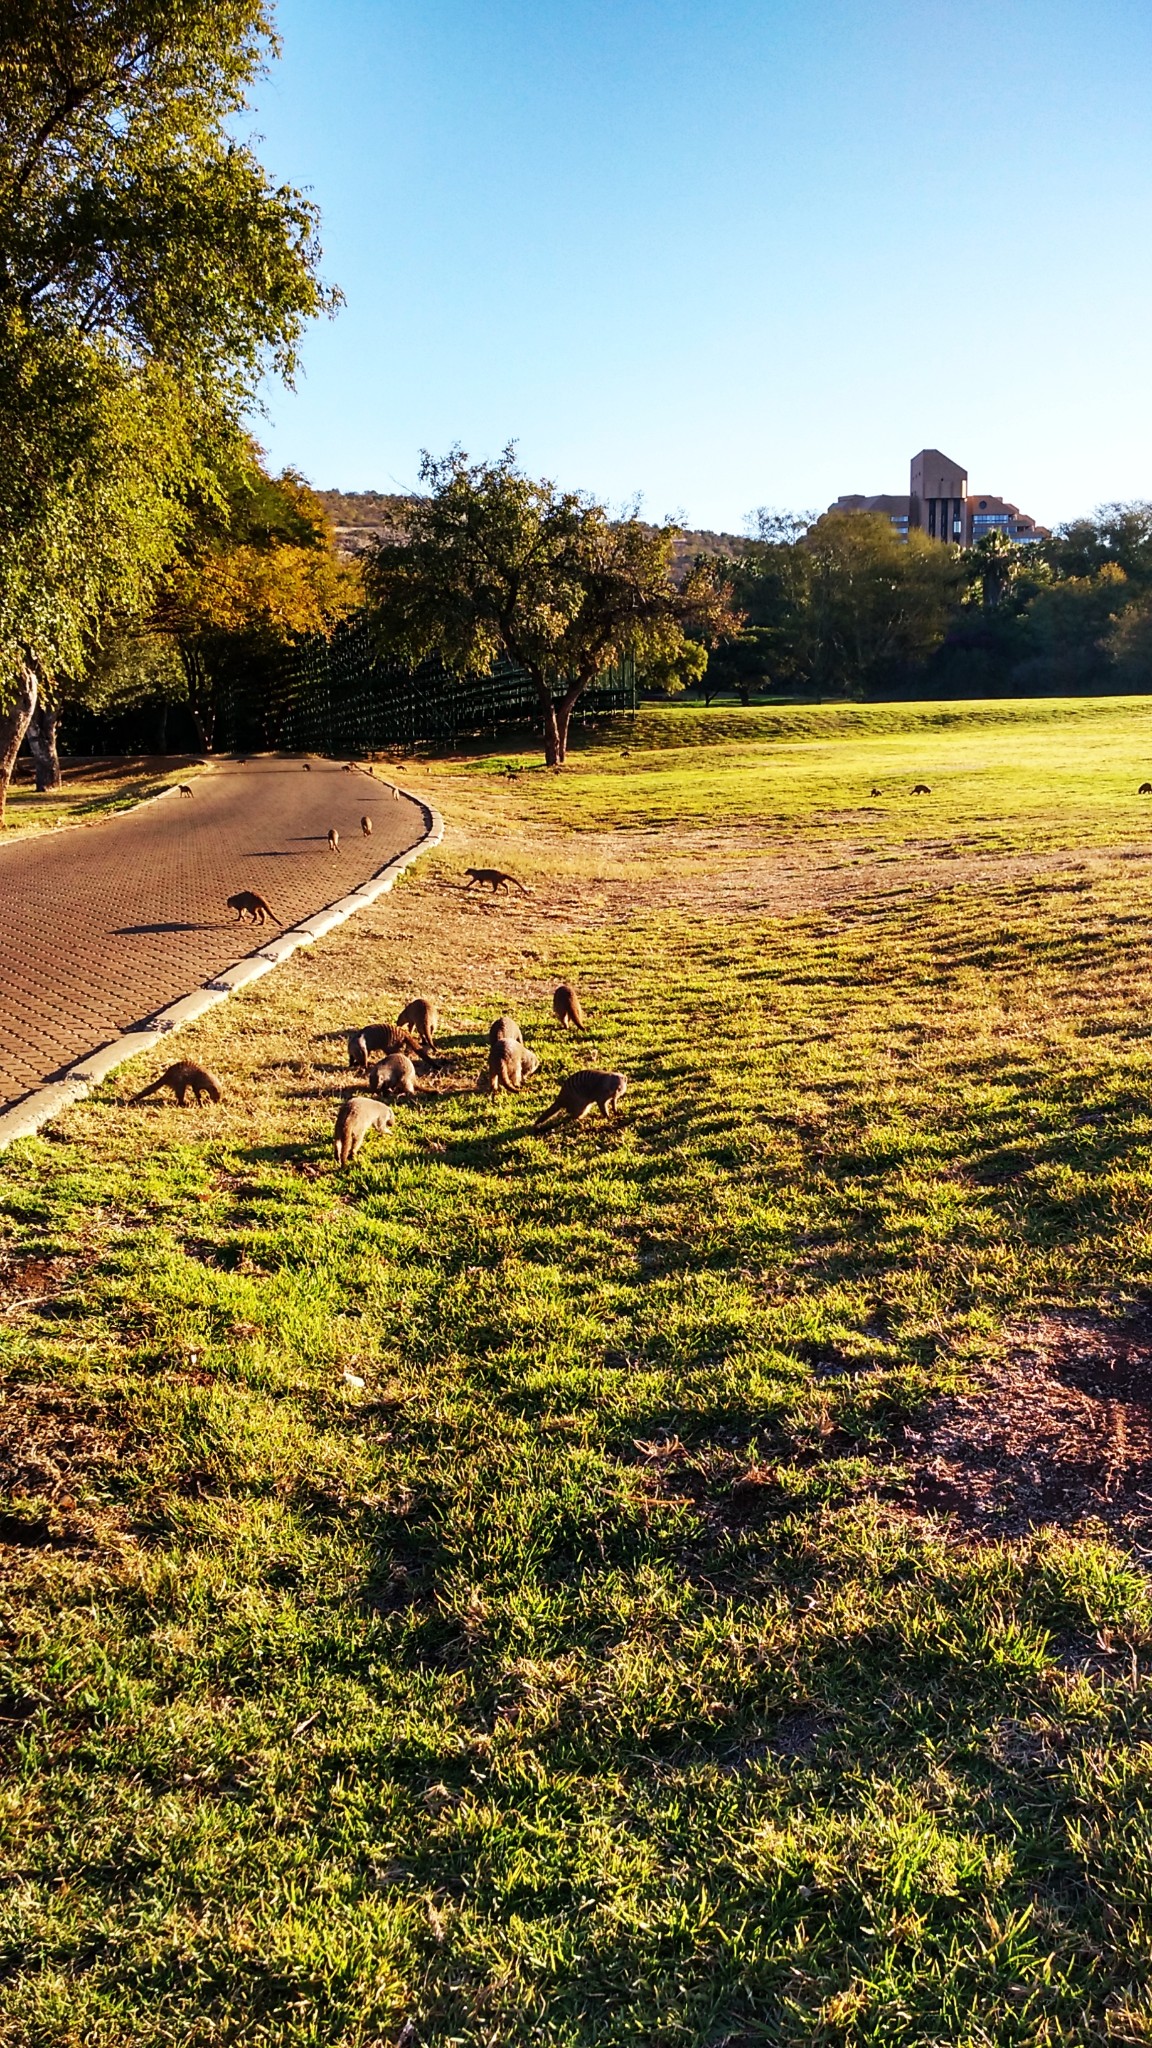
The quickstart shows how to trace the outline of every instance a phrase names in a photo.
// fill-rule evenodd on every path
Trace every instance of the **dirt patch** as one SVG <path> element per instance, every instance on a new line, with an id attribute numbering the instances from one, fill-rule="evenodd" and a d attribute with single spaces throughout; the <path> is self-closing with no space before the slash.
<path id="1" fill-rule="evenodd" d="M 1017 1536 L 1042 1526 L 1075 1527 L 1087 1521 L 1099 1521 L 1142 1548 L 1152 1539 L 1152 1310 L 1140 1307 L 1114 1318 L 1055 1311 L 1014 1330 L 1004 1358 L 982 1370 L 972 1392 L 940 1400 L 917 1430 L 907 1429 L 898 1499 L 920 1511 L 943 1515 L 990 1538 Z"/>
<path id="2" fill-rule="evenodd" d="M 122 1455 L 122 1436 L 105 1403 L 87 1400 L 68 1389 L 49 1385 L 13 1386 L 0 1392 L 0 1569 L 6 1552 L 90 1546 L 97 1538 L 93 1493 L 102 1475 L 114 1469 Z"/>
<path id="3" fill-rule="evenodd" d="M 812 820 L 783 829 L 745 819 L 701 826 L 668 819 L 609 831 L 591 828 L 571 831 L 536 820 L 502 819 L 495 852 L 491 822 L 484 823 L 492 795 L 454 776 L 430 790 L 449 820 L 435 878 L 420 872 L 422 888 L 436 891 L 436 935 L 445 951 L 462 941 L 465 961 L 476 937 L 515 949 L 518 935 L 553 945 L 568 933 L 605 923 L 626 927 L 653 914 L 679 910 L 704 919 L 756 914 L 780 919 L 825 914 L 850 918 L 888 912 L 902 902 L 939 896 L 958 887 L 996 893 L 1063 870 L 1105 866 L 1115 855 L 1107 849 L 1014 851 L 958 840 L 840 838 L 832 848 L 823 835 L 827 825 L 842 833 L 845 819 Z M 531 883 L 532 899 L 480 896 L 462 885 L 468 861 L 497 857 Z"/>

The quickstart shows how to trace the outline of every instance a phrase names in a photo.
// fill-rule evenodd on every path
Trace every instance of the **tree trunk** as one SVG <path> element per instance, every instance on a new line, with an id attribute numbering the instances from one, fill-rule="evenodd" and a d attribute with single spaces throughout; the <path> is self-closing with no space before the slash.
<path id="1" fill-rule="evenodd" d="M 188 686 L 189 709 L 201 752 L 211 753 L 213 745 L 215 718 L 211 679 L 204 661 L 197 648 L 182 639 L 178 644 Z"/>
<path id="2" fill-rule="evenodd" d="M 5 805 L 12 773 L 22 741 L 36 707 L 38 691 L 37 679 L 31 664 L 24 664 L 17 674 L 15 692 L 11 704 L 0 712 L 0 829 L 4 824 Z"/>
<path id="3" fill-rule="evenodd" d="M 549 695 L 542 703 L 544 743 L 546 765 L 551 768 L 558 768 L 562 761 L 561 743 L 557 705 Z"/>
<path id="4" fill-rule="evenodd" d="M 550 704 L 551 728 L 554 733 L 555 757 L 548 764 L 558 768 L 565 766 L 571 717 L 575 706 L 586 686 L 587 678 L 582 678 L 557 701 Z M 546 735 L 549 729 L 546 725 Z"/>
<path id="5" fill-rule="evenodd" d="M 59 715 L 57 709 L 48 703 L 41 692 L 27 728 L 26 739 L 34 767 L 37 792 L 41 794 L 61 788 L 62 779 L 57 748 L 58 721 Z"/>

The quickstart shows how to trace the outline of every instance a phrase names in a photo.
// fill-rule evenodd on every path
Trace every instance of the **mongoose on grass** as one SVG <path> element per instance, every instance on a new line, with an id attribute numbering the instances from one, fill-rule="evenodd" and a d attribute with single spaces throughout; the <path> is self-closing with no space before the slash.
<path id="1" fill-rule="evenodd" d="M 429 999 L 418 997 L 410 1001 L 398 1014 L 397 1027 L 408 1030 L 417 1038 L 425 1051 L 432 1054 L 436 1053 L 435 1035 L 439 1022 L 439 1013 L 434 1003 Z"/>
<path id="2" fill-rule="evenodd" d="M 613 1116 L 628 1086 L 627 1078 L 623 1073 L 598 1070 L 584 1070 L 566 1077 L 561 1083 L 557 1099 L 535 1122 L 532 1128 L 538 1132 L 559 1119 L 579 1120 L 594 1107 L 598 1107 L 606 1118 Z"/>
<path id="3" fill-rule="evenodd" d="M 269 917 L 278 924 L 283 924 L 259 892 L 242 890 L 226 899 L 227 906 L 236 910 L 238 923 L 249 917 L 253 923 L 263 924 Z"/>
<path id="4" fill-rule="evenodd" d="M 911 793 L 915 795 L 919 795 L 932 793 L 930 786 L 922 783 L 919 783 L 913 786 Z"/>
<path id="5" fill-rule="evenodd" d="M 370 1053 L 389 1055 L 397 1051 L 417 1056 L 422 1050 L 417 1039 L 407 1030 L 397 1025 L 385 1023 L 363 1027 L 360 1031 L 349 1031 L 347 1038 L 350 1068 L 361 1070 L 367 1067 Z"/>
<path id="6" fill-rule="evenodd" d="M 222 1095 L 221 1084 L 211 1073 L 195 1064 L 188 1062 L 177 1062 L 170 1066 L 155 1080 L 130 1099 L 131 1103 L 138 1103 L 166 1087 L 171 1087 L 179 1107 L 184 1108 L 189 1093 L 194 1095 L 199 1107 L 203 1097 L 214 1103 L 220 1102 Z"/>
<path id="7" fill-rule="evenodd" d="M 405 1053 L 393 1053 L 369 1070 L 369 1089 L 372 1094 L 415 1101 L 418 1094 L 416 1068 L 412 1059 Z"/>
<path id="8" fill-rule="evenodd" d="M 523 894 L 527 896 L 533 893 L 514 876 L 503 871 L 487 868 L 469 868 L 465 870 L 471 879 L 466 885 L 467 890 L 478 884 L 490 885 L 493 895 L 499 890 L 508 893 L 509 884 L 513 884 Z"/>
<path id="9" fill-rule="evenodd" d="M 489 1031 L 489 1052 L 487 1072 L 481 1076 L 480 1087 L 495 1095 L 501 1088 L 518 1093 L 524 1081 L 529 1080 L 539 1067 L 539 1057 L 525 1046 L 519 1024 L 510 1016 L 502 1016 L 494 1021 Z"/>
<path id="10" fill-rule="evenodd" d="M 1143 795 L 1148 795 L 1152 794 L 1152 783 L 1146 781 L 1139 787 L 1138 794 Z"/>
<path id="11" fill-rule="evenodd" d="M 363 1094 L 347 1098 L 341 1105 L 336 1118 L 334 1137 L 334 1154 L 337 1165 L 343 1167 L 354 1159 L 371 1131 L 378 1130 L 385 1136 L 391 1130 L 394 1120 L 393 1110 L 387 1105 Z"/>
<path id="12" fill-rule="evenodd" d="M 585 1017 L 579 997 L 575 989 L 570 984 L 562 984 L 554 992 L 553 1005 L 554 1014 L 565 1030 L 571 1027 L 581 1028 L 585 1027 Z"/>

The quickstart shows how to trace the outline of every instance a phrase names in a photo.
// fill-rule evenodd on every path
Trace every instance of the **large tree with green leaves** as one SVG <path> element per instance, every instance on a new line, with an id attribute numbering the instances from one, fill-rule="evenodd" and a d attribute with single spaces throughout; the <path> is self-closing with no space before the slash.
<path id="1" fill-rule="evenodd" d="M 276 46 L 263 0 L 8 0 L 0 16 L 0 793 L 38 691 L 76 667 L 103 613 L 142 607 L 185 530 L 189 504 L 212 499 L 219 470 L 234 459 L 239 419 L 269 367 L 290 377 L 303 324 L 332 300 L 317 281 L 316 213 L 295 190 L 274 185 L 238 132 L 254 81 Z"/>
<path id="2" fill-rule="evenodd" d="M 510 446 L 496 461 L 473 463 L 458 448 L 439 460 L 425 455 L 420 475 L 427 492 L 409 502 L 399 542 L 382 541 L 366 565 L 366 583 L 378 633 L 389 652 L 416 665 L 435 655 L 456 672 L 486 672 L 502 654 L 521 666 L 536 688 L 548 765 L 561 768 L 566 758 L 571 715 L 581 696 L 604 672 L 629 656 L 643 663 L 668 663 L 684 650 L 690 635 L 713 639 L 734 626 L 726 593 L 709 566 L 697 566 L 679 587 L 671 576 L 673 528 L 654 530 L 633 517 L 615 520 L 591 498 L 524 475 Z"/>

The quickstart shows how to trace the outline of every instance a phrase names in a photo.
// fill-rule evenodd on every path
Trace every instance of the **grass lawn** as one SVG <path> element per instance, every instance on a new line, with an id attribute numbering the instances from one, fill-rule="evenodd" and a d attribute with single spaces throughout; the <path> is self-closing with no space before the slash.
<path id="1" fill-rule="evenodd" d="M 218 1108 L 125 1103 L 161 1063 L 138 1063 L 40 1137 L 0 1154 L 2 1916 L 2 2048 L 322 2048 L 814 2044 L 1152 2043 L 1152 798 L 1152 704 L 1113 700 L 1042 706 L 821 707 L 805 713 L 648 712 L 622 744 L 589 746 L 560 778 L 508 753 L 412 770 L 449 821 L 445 843 L 398 892 L 180 1037 L 225 1083 Z M 331 1123 L 347 1082 L 342 1034 L 423 991 L 442 999 L 444 1061 L 346 1174 L 332 1168 Z M 530 1135 L 557 1074 L 582 1063 L 622 1067 L 632 1079 L 620 1123 Z M 474 1089 L 490 1018 L 513 1009 L 544 1063 L 524 1097 L 490 1101 Z M 548 1006 L 558 978 L 577 980 L 590 1016 L 586 1041 L 565 1045 Z M 532 898 L 463 895 L 465 864 L 505 865 L 533 885 Z"/>
<path id="2" fill-rule="evenodd" d="M 68 824 L 93 822 L 103 815 L 123 810 L 170 787 L 173 781 L 194 775 L 198 767 L 195 757 L 171 757 L 62 760 L 62 786 L 56 791 L 37 793 L 26 761 L 20 761 L 20 780 L 10 786 L 5 809 L 5 833 L 28 833 Z"/>

